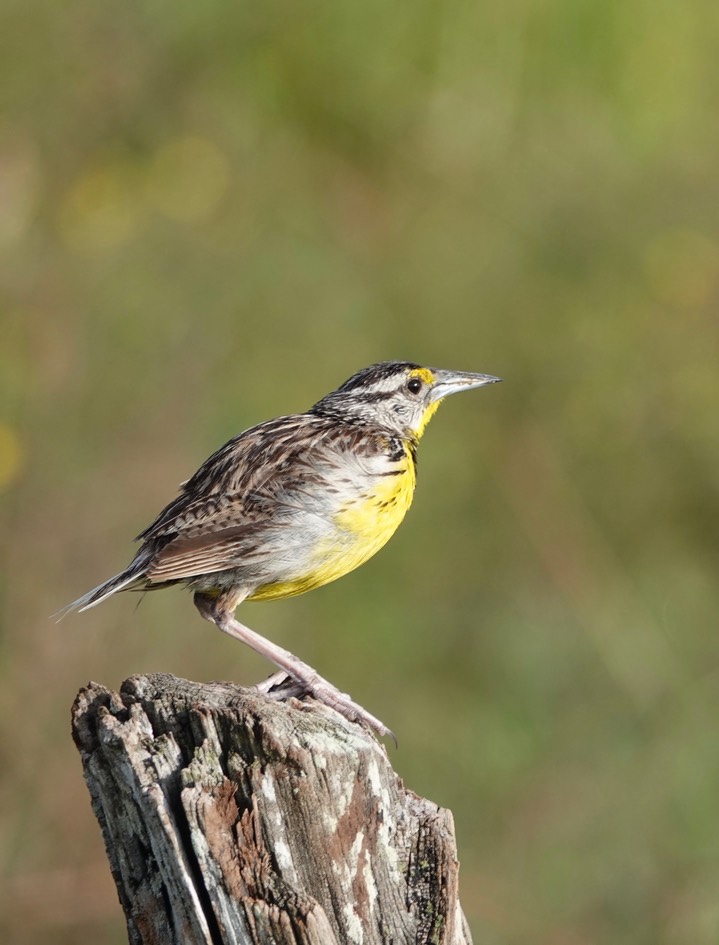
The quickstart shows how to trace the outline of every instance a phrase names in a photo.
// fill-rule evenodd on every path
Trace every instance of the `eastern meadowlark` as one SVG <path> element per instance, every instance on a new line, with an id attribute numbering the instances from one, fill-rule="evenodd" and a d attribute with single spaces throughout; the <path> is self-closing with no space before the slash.
<path id="1" fill-rule="evenodd" d="M 267 421 L 240 433 L 213 454 L 180 489 L 180 493 L 138 537 L 141 547 L 127 568 L 70 604 L 64 611 L 89 609 L 121 590 L 146 591 L 181 583 L 192 590 L 199 613 L 229 635 L 247 644 L 284 671 L 259 688 L 275 692 L 279 675 L 296 692 L 307 693 L 336 709 L 350 720 L 362 721 L 382 735 L 391 734 L 388 728 L 292 654 L 239 623 L 233 613 L 243 600 L 272 600 L 297 595 L 337 579 L 366 561 L 387 542 L 406 514 L 415 492 L 417 444 L 443 397 L 501 380 L 490 375 L 439 370 L 409 362 L 387 361 L 363 369 L 318 402 L 308 412 Z"/>

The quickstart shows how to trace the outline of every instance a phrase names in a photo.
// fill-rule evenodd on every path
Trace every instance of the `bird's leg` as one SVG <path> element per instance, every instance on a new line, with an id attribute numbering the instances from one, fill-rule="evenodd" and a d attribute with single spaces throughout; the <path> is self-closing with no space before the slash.
<path id="1" fill-rule="evenodd" d="M 212 596 L 198 592 L 194 596 L 194 603 L 204 618 L 214 623 L 224 632 L 247 645 L 273 663 L 299 683 L 308 694 L 337 711 L 350 721 L 363 723 L 382 736 L 389 736 L 396 742 L 395 736 L 383 723 L 360 706 L 322 677 L 310 666 L 288 651 L 240 623 L 233 615 L 234 608 L 239 602 L 239 594 Z M 270 677 L 274 684 L 276 677 Z"/>

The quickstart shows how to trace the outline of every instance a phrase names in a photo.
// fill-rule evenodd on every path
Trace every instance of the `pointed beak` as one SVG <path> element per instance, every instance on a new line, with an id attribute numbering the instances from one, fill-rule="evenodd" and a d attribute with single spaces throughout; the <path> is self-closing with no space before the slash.
<path id="1" fill-rule="evenodd" d="M 432 371 L 436 378 L 430 395 L 430 402 L 434 403 L 451 394 L 472 389 L 499 382 L 501 378 L 486 374 L 459 372 L 436 369 Z"/>

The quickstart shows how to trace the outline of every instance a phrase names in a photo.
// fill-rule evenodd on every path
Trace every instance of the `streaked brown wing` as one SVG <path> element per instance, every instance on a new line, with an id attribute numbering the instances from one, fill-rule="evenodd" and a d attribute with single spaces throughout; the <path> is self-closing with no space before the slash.
<path id="1" fill-rule="evenodd" d="M 156 583 L 186 579 L 227 569 L 236 565 L 244 553 L 256 545 L 257 527 L 251 524 L 227 528 L 186 538 L 178 538 L 164 546 L 152 560 L 146 572 L 146 576 L 151 582 Z"/>
<path id="2" fill-rule="evenodd" d="M 189 534 L 226 527 L 263 516 L 263 505 L 268 495 L 282 493 L 286 482 L 297 477 L 298 471 L 309 466 L 311 458 L 331 430 L 336 436 L 336 427 L 325 418 L 304 414 L 278 418 L 249 429 L 235 437 L 213 454 L 181 488 L 181 492 L 137 538 L 147 543 Z"/>
<path id="3" fill-rule="evenodd" d="M 364 427 L 338 423 L 330 418 L 305 414 L 280 418 L 250 429 L 236 437 L 211 456 L 184 485 L 181 493 L 140 536 L 147 561 L 145 575 L 153 583 L 186 579 L 232 568 L 266 552 L 268 533 L 286 525 L 297 511 L 311 515 L 317 487 L 324 488 L 327 469 L 349 452 L 357 459 L 387 449 L 387 437 L 381 432 L 372 433 Z"/>

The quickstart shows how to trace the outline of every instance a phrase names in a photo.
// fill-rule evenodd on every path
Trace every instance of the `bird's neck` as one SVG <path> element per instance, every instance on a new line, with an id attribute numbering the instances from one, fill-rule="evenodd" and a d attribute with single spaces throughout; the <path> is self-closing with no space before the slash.
<path id="1" fill-rule="evenodd" d="M 420 440 L 430 420 L 431 420 L 439 406 L 441 401 L 436 401 L 428 406 L 424 412 L 416 428 L 410 431 L 411 435 L 417 443 Z"/>

